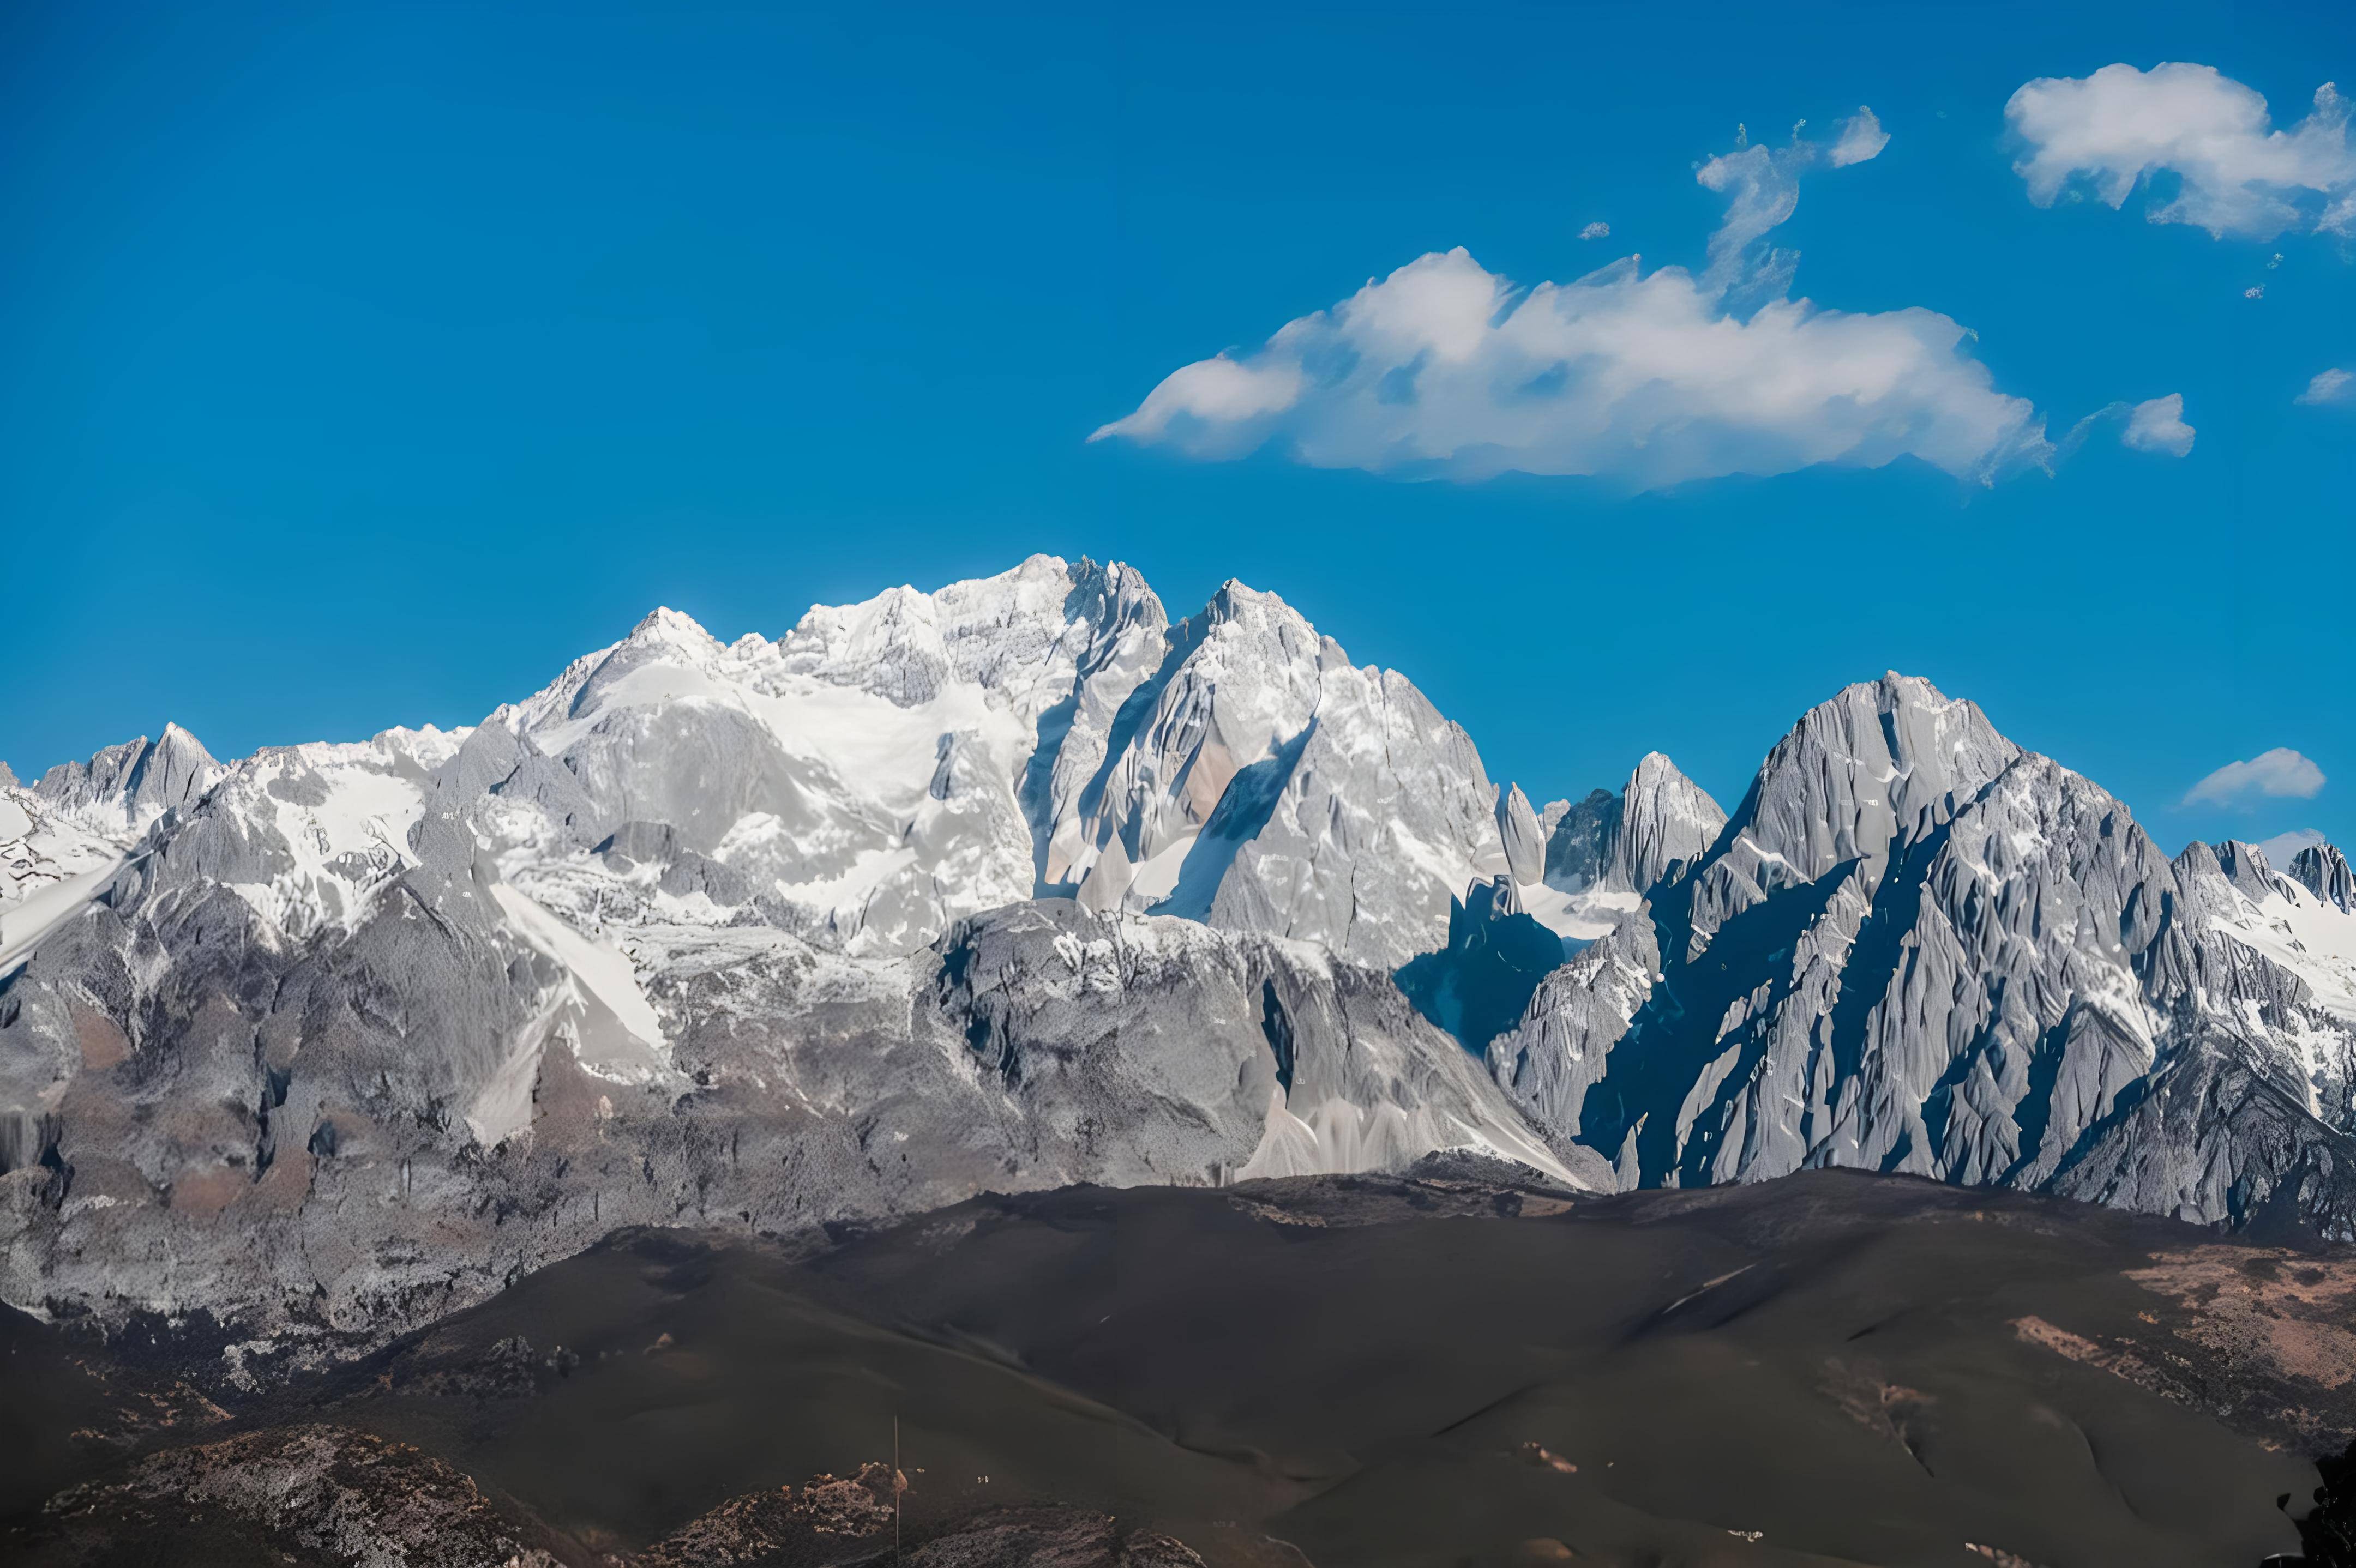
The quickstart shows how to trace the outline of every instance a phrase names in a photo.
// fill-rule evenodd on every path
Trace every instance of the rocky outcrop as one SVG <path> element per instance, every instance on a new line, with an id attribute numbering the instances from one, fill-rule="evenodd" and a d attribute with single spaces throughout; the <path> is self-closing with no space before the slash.
<path id="1" fill-rule="evenodd" d="M 290 1562 L 339 1568 L 559 1568 L 563 1560 L 532 1537 L 541 1532 L 490 1506 L 471 1478 L 430 1453 L 333 1424 L 270 1428 L 201 1445 L 164 1450 L 135 1462 L 121 1477 L 78 1486 L 50 1500 L 34 1529 L 11 1548 L 28 1564 L 137 1561 Z"/>
<path id="2" fill-rule="evenodd" d="M 886 1463 L 868 1462 L 848 1477 L 821 1473 L 798 1488 L 790 1484 L 731 1499 L 630 1558 L 629 1568 L 727 1568 L 780 1561 L 811 1563 L 867 1558 L 880 1546 L 890 1546 L 900 1494 L 907 1489 L 907 1478 Z"/>
<path id="3" fill-rule="evenodd" d="M 2345 912 L 2356 912 L 2356 872 L 2351 872 L 2348 860 L 2337 848 L 2325 843 L 2302 848 L 2292 859 L 2288 874 L 2319 899 Z"/>

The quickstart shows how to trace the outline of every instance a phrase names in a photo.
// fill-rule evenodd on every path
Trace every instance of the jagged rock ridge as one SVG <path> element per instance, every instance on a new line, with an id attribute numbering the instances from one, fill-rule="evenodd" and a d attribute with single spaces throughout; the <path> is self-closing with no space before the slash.
<path id="1" fill-rule="evenodd" d="M 712 1222 L 769 1230 L 934 1207 L 980 1189 L 1393 1168 L 1436 1149 L 1480 1150 L 1587 1187 L 1757 1179 L 1812 1164 L 1860 1165 L 2061 1191 L 2222 1221 L 2283 1204 L 2343 1224 L 2356 964 L 2346 861 L 2314 848 L 2282 877 L 2242 845 L 2167 861 L 2110 796 L 1999 736 L 1976 709 L 1897 677 L 1848 689 L 1779 743 L 1732 817 L 1658 754 L 1643 758 L 1622 791 L 1540 807 L 1488 780 L 1472 742 L 1397 673 L 1356 667 L 1280 599 L 1233 583 L 1178 623 L 1131 570 L 1036 558 L 999 577 L 812 611 L 782 637 L 721 641 L 668 610 L 473 728 L 270 749 L 223 766 L 177 729 L 0 792 L 0 1296 L 109 1328 L 212 1314 L 230 1376 L 382 1339 L 629 1223 Z"/>
<path id="2" fill-rule="evenodd" d="M 1517 1028 L 1489 1046 L 1497 1079 L 1555 1138 L 1613 1158 L 1622 1186 L 1758 1179 L 1809 1166 L 1852 1166 L 2074 1194 L 2200 1221 L 2237 1221 L 2281 1202 L 2344 1232 L 2351 1221 L 2350 1080 L 2356 1029 L 2356 921 L 2315 890 L 2333 883 L 2320 854 L 2301 881 L 2278 876 L 2248 845 L 2194 846 L 2171 864 L 2117 801 L 2089 781 L 2004 740 L 1976 707 L 1897 675 L 1853 687 L 1809 713 L 1770 754 L 1741 805 L 1699 858 L 1669 869 L 1632 917 L 1543 983 Z"/>

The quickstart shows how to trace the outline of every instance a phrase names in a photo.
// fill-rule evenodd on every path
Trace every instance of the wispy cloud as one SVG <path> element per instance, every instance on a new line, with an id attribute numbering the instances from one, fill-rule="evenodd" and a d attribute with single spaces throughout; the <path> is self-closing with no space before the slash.
<path id="1" fill-rule="evenodd" d="M 2082 79 L 2039 78 L 2018 89 L 2007 105 L 2008 123 L 2026 150 L 2015 165 L 2035 203 L 2044 207 L 2082 186 L 2115 209 L 2138 187 L 2165 174 L 2179 177 L 2175 194 L 2148 208 L 2151 222 L 2193 224 L 2214 236 L 2265 240 L 2288 231 L 2356 234 L 2356 144 L 2350 139 L 2350 103 L 2328 82 L 2316 91 L 2312 112 L 2296 125 L 2276 130 L 2263 95 L 2206 65 L 2165 62 L 2146 72 L 2127 64 L 2108 65 Z"/>
<path id="2" fill-rule="evenodd" d="M 1700 272 L 1626 258 L 1574 282 L 1519 288 L 1460 249 L 1420 256 L 1326 310 L 1291 321 L 1255 350 L 1225 353 L 1173 371 L 1131 413 L 1098 430 L 1092 437 L 1162 444 L 1205 460 L 1233 458 L 1270 444 L 1303 464 L 1410 475 L 1479 477 L 1504 472 L 1598 475 L 1643 488 L 1730 474 L 1775 474 L 1822 464 L 1875 467 L 1908 455 L 1976 481 L 2051 458 L 2044 421 L 2029 401 L 1998 391 L 1987 368 L 1969 356 L 1967 329 L 1927 308 L 1854 315 L 1787 297 L 1798 257 L 1769 241 L 1795 208 L 1804 171 L 1867 161 L 1890 139 L 1869 110 L 1839 124 L 1829 148 L 1798 139 L 1782 148 L 1746 144 L 1697 167 L 1697 181 L 1727 200 Z"/>
<path id="3" fill-rule="evenodd" d="M 2356 402 L 2356 375 L 2343 368 L 2330 368 L 2317 373 L 2311 379 L 2307 389 L 2294 400 L 2299 404 L 2320 405 Z"/>
<path id="4" fill-rule="evenodd" d="M 2318 829 L 2301 828 L 2284 833 L 2259 842 L 2255 847 L 2263 852 L 2270 864 L 2278 869 L 2287 869 L 2296 855 L 2305 848 L 2325 845 L 2329 842 L 2327 836 Z"/>
<path id="5" fill-rule="evenodd" d="M 1870 108 L 1860 107 L 1858 114 L 1844 123 L 1841 133 L 1830 150 L 1827 161 L 1837 169 L 1876 157 L 1888 144 L 1890 137 Z"/>
<path id="6" fill-rule="evenodd" d="M 2275 747 L 2248 761 L 2235 761 L 2215 770 L 2194 785 L 2184 798 L 2183 805 L 2211 804 L 2230 806 L 2257 798 L 2314 798 L 2328 782 L 2319 766 L 2295 750 Z"/>
<path id="7" fill-rule="evenodd" d="M 1580 230 L 1578 238 L 1583 240 L 1592 240 L 1609 238 L 1612 231 L 1609 223 L 1599 220 L 1588 223 Z"/>
<path id="8" fill-rule="evenodd" d="M 2195 443 L 2196 429 L 2184 421 L 2182 394 L 2170 394 L 2139 402 L 2115 401 L 2080 420 L 2053 448 L 2053 461 L 2058 462 L 2073 454 L 2095 429 L 2115 422 L 2121 426 L 2119 441 L 2128 448 L 2181 457 L 2189 454 Z"/>

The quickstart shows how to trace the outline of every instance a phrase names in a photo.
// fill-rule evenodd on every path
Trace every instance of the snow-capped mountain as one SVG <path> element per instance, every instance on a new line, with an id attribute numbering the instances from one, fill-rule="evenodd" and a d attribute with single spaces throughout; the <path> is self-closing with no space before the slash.
<path id="1" fill-rule="evenodd" d="M 205 1310 L 227 1326 L 233 1366 L 381 1339 L 631 1222 L 771 1228 L 925 1209 L 988 1187 L 1175 1181 L 1394 1167 L 1442 1148 L 1494 1154 L 1583 1187 L 1745 1179 L 1830 1162 L 2041 1188 L 2221 1221 L 2286 1201 L 2344 1230 L 2356 996 L 2356 889 L 2337 850 L 2310 848 L 2283 875 L 2244 845 L 2163 858 L 2116 800 L 2002 738 L 1976 708 L 1898 676 L 1843 691 L 1779 743 L 1733 816 L 1655 752 L 1616 791 L 1545 805 L 1488 779 L 1472 741 L 1397 673 L 1358 667 L 1278 597 L 1232 583 L 1178 623 L 1130 569 L 1035 558 L 998 577 L 811 611 L 783 635 L 723 642 L 669 610 L 470 729 L 270 749 L 222 765 L 177 727 L 24 784 L 0 776 L 0 1296 L 111 1326 Z"/>
<path id="2" fill-rule="evenodd" d="M 109 1321 L 205 1308 L 286 1343 L 391 1332 L 627 1223 L 698 1219 L 769 1228 L 934 1206 L 987 1186 L 1172 1181 L 1398 1165 L 1440 1148 L 1472 1148 L 1604 1186 L 1599 1163 L 1551 1150 L 1472 1058 L 1406 1001 L 1387 970 L 1444 939 L 1455 899 L 1505 867 L 1491 786 L 1469 740 L 1394 673 L 1357 668 L 1278 598 L 1234 585 L 1175 626 L 1133 571 L 1037 558 L 998 578 L 811 612 L 782 637 L 723 643 L 669 611 L 471 729 L 271 749 L 220 767 L 178 731 L 5 791 L 11 881 L 0 904 L 0 1161 L 8 1172 L 7 1299 Z"/>
<path id="3" fill-rule="evenodd" d="M 578 914 L 625 907 L 711 926 L 756 920 L 855 956 L 905 954 L 936 940 L 955 919 L 1035 896 L 1071 895 L 1091 912 L 1163 912 L 1317 942 L 1351 959 L 1393 965 L 1431 944 L 1471 877 L 1503 868 L 1490 787 L 1472 743 L 1398 675 L 1357 667 L 1280 599 L 1230 583 L 1197 615 L 1174 626 L 1132 571 L 1034 558 L 1011 573 L 926 594 L 901 588 L 856 606 L 815 609 L 783 638 L 721 644 L 687 618 L 666 610 L 468 735 L 441 805 L 469 812 L 509 881 Z"/>

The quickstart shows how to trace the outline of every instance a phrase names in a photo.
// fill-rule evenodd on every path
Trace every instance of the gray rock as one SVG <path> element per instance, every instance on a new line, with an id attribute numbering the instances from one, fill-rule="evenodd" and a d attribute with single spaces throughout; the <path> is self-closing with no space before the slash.
<path id="1" fill-rule="evenodd" d="M 2344 912 L 2356 912 L 2356 873 L 2351 873 L 2349 862 L 2340 850 L 2328 843 L 2302 848 L 2292 859 L 2290 875 L 2321 900 Z"/>
<path id="2" fill-rule="evenodd" d="M 1551 806 L 1544 861 L 1544 880 L 1566 892 L 1581 893 L 1598 890 L 1643 893 L 1708 848 L 1727 822 L 1723 809 L 1660 752 L 1650 752 L 1641 759 L 1618 795 L 1599 789 L 1576 805 L 1563 801 Z"/>
<path id="3" fill-rule="evenodd" d="M 1513 784 L 1503 794 L 1497 805 L 1497 819 L 1507 865 L 1514 883 L 1533 884 L 1542 881 L 1545 869 L 1546 840 L 1537 815 L 1518 784 Z"/>
<path id="4" fill-rule="evenodd" d="M 1652 752 L 1641 759 L 1623 791 L 1611 874 L 1612 884 L 1641 894 L 1696 860 L 1711 847 L 1728 820 L 1722 808 L 1662 754 Z"/>
<path id="5" fill-rule="evenodd" d="M 151 741 L 145 737 L 102 750 L 85 762 L 66 763 L 50 769 L 32 786 L 32 793 L 81 825 L 102 830 L 140 831 L 164 813 L 191 805 L 218 781 L 224 771 L 195 737 L 175 724 L 167 723 L 160 738 Z"/>
<path id="6" fill-rule="evenodd" d="M 1579 803 L 1555 802 L 1547 807 L 1544 880 L 1550 885 L 1575 894 L 1601 885 L 1612 869 L 1616 856 L 1622 807 L 1620 795 L 1598 788 Z"/>
<path id="7" fill-rule="evenodd" d="M 2298 1166 L 2280 1147 L 2280 1115 L 2307 1119 L 2292 1144 L 2309 1151 L 2344 1148 L 2351 1027 L 2254 936 L 2264 902 L 2300 892 L 2247 846 L 2195 847 L 2170 865 L 2117 801 L 2082 777 L 2003 741 L 1976 708 L 1896 676 L 1850 688 L 1811 713 L 1772 752 L 1740 810 L 1695 861 L 1668 872 L 1639 913 L 1540 987 L 1518 1029 L 1491 1044 L 1492 1071 L 1541 1125 L 1616 1161 L 1623 1183 L 1682 1185 L 1763 1179 L 1808 1166 L 1850 1166 L 2047 1190 L 2093 1191 L 2130 1206 L 2223 1222 L 2241 1219 Z M 2273 1098 L 2211 1097 L 2208 1119 L 2150 1114 L 2155 1084 L 2266 1083 Z M 2087 1163 L 2136 1166 L 2136 1180 L 2095 1179 Z"/>

